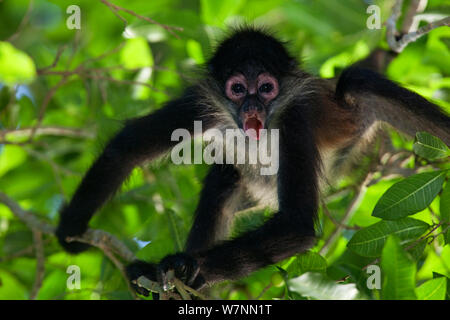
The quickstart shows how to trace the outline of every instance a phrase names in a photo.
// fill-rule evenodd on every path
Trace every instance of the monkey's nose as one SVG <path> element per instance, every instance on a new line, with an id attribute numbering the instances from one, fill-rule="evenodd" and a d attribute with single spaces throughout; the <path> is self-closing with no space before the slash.
<path id="1" fill-rule="evenodd" d="M 243 106 L 243 112 L 247 113 L 254 112 L 261 112 L 262 110 L 262 106 L 258 104 L 247 104 Z"/>

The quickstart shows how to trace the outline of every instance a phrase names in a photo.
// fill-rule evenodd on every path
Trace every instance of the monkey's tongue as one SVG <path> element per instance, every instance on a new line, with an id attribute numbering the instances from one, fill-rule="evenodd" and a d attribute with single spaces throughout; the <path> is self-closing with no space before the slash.
<path id="1" fill-rule="evenodd" d="M 251 118 L 247 119 L 244 124 L 244 130 L 247 135 L 256 140 L 259 140 L 260 134 L 260 130 L 264 128 L 262 122 L 255 117 Z"/>

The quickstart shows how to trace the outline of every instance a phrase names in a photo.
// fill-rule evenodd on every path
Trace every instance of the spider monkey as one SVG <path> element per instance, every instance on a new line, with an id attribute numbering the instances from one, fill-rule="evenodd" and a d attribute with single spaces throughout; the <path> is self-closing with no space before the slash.
<path id="1" fill-rule="evenodd" d="M 305 72 L 288 52 L 283 43 L 267 32 L 256 28 L 247 27 L 236 30 L 219 45 L 208 63 L 204 77 L 186 90 L 180 98 L 170 101 L 162 108 L 143 117 L 131 120 L 114 136 L 86 174 L 69 204 L 63 208 L 56 233 L 62 246 L 70 253 L 79 253 L 89 246 L 79 242 L 67 242 L 66 237 L 84 234 L 92 215 L 113 195 L 135 166 L 165 154 L 176 144 L 171 138 L 171 133 L 179 127 L 194 133 L 194 121 L 202 121 L 203 132 L 209 129 L 239 128 L 248 133 L 249 138 L 258 139 L 262 128 L 279 130 L 279 168 L 276 175 L 261 176 L 258 165 L 213 164 L 205 179 L 192 228 L 183 252 L 167 256 L 157 264 L 137 260 L 126 267 L 130 281 L 142 275 L 165 285 L 167 270 L 174 270 L 177 277 L 196 289 L 227 279 L 237 279 L 265 266 L 308 250 L 315 242 L 314 224 L 318 207 L 318 195 L 322 177 L 334 177 L 343 172 L 346 165 L 367 146 L 380 124 L 388 124 L 411 136 L 423 130 L 440 137 L 445 143 L 450 144 L 450 117 L 433 104 L 417 94 L 402 87 L 369 69 L 355 66 L 345 69 L 338 79 L 319 79 Z M 226 239 L 233 215 L 246 199 L 273 206 L 276 213 L 261 226 L 233 239 Z M 140 294 L 149 295 L 145 289 L 134 287 Z"/>

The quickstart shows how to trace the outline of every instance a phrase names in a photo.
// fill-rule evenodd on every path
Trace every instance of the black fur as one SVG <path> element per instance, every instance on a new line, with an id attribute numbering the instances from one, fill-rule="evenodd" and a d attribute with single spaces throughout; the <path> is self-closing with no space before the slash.
<path id="1" fill-rule="evenodd" d="M 356 106 L 359 112 L 366 114 L 371 114 L 373 121 L 378 120 L 385 121 L 400 130 L 414 137 L 416 131 L 427 131 L 439 137 L 448 145 L 450 144 L 450 119 L 449 115 L 444 113 L 439 107 L 417 94 L 400 86 L 377 73 L 371 70 L 358 67 L 349 67 L 340 76 L 336 89 L 336 98 L 343 103 L 346 103 L 346 94 L 354 98 Z"/>
<path id="2" fill-rule="evenodd" d="M 103 152 L 86 174 L 68 206 L 63 209 L 56 233 L 62 246 L 69 252 L 76 253 L 85 250 L 87 245 L 76 242 L 66 242 L 65 237 L 79 235 L 85 232 L 89 221 L 94 213 L 114 194 L 136 165 L 146 160 L 152 160 L 164 153 L 177 143 L 170 140 L 172 131 L 178 128 L 185 128 L 192 132 L 195 120 L 202 121 L 205 130 L 215 124 L 213 118 L 205 116 L 204 111 L 198 103 L 199 98 L 194 88 L 187 90 L 183 97 L 169 103 L 163 108 L 147 116 L 129 121 L 126 125 L 109 143 Z"/>
<path id="3" fill-rule="evenodd" d="M 158 276 L 157 265 L 149 263 L 140 260 L 138 260 L 129 265 L 128 265 L 126 269 L 126 273 L 128 278 L 134 280 L 138 279 L 141 275 L 153 281 L 157 281 Z M 149 291 L 144 288 L 140 287 L 136 284 L 132 282 L 131 285 L 136 292 L 145 296 L 149 296 Z M 152 294 L 154 299 L 158 299 L 160 295 L 156 294 Z"/>
<path id="4" fill-rule="evenodd" d="M 281 42 L 262 30 L 244 27 L 235 31 L 218 46 L 214 55 L 208 62 L 208 70 L 214 78 L 222 83 L 234 72 L 250 67 L 261 67 L 272 74 L 280 78 L 290 72 L 297 64 L 296 60 L 290 56 L 288 52 Z"/>
<path id="5" fill-rule="evenodd" d="M 220 164 L 213 165 L 204 182 L 204 185 L 196 212 L 196 216 L 186 246 L 186 252 L 195 252 L 206 249 L 213 245 L 216 235 L 219 231 L 218 229 L 223 228 L 222 223 L 226 223 L 225 218 L 227 201 L 239 190 L 240 172 L 232 165 Z"/>
<path id="6" fill-rule="evenodd" d="M 280 130 L 280 162 L 277 177 L 271 178 L 258 176 L 252 167 L 214 164 L 205 181 L 193 226 L 184 252 L 165 257 L 158 265 L 137 260 L 128 266 L 127 273 L 131 281 L 142 275 L 164 284 L 167 271 L 173 268 L 177 277 L 196 288 L 226 279 L 236 279 L 260 268 L 306 250 L 315 243 L 314 225 L 318 204 L 318 182 L 322 164 L 318 141 L 323 142 L 325 135 L 335 149 L 349 148 L 349 142 L 357 142 L 371 123 L 379 120 L 389 122 L 410 134 L 425 125 L 448 142 L 450 126 L 449 117 L 439 111 L 438 107 L 419 96 L 368 70 L 352 67 L 343 73 L 336 88 L 326 89 L 324 83 L 302 72 L 282 44 L 272 36 L 259 30 L 241 29 L 222 42 L 208 64 L 209 71 L 207 84 L 190 88 L 181 98 L 171 101 L 163 108 L 142 118 L 131 120 L 111 141 L 87 173 L 68 206 L 63 209 L 56 233 L 65 250 L 75 253 L 87 248 L 81 243 L 66 243 L 65 237 L 83 234 L 92 216 L 118 188 L 134 167 L 146 160 L 151 160 L 168 151 L 174 144 L 169 137 L 176 128 L 185 128 L 192 132 L 194 120 L 203 121 L 203 130 L 213 127 L 223 128 L 229 125 L 223 116 L 230 109 L 220 104 L 230 103 L 227 98 L 210 100 L 210 105 L 205 106 L 205 95 L 223 95 L 223 85 L 229 75 L 239 72 L 245 75 L 266 72 L 270 73 L 280 82 L 289 77 L 290 87 L 285 89 L 269 104 L 274 111 L 267 126 Z M 279 211 L 262 226 L 231 240 L 222 241 L 217 237 L 224 224 L 228 223 L 239 199 L 251 190 L 250 186 L 272 183 L 276 186 Z M 329 111 L 339 113 L 338 117 L 326 117 Z M 141 294 L 149 294 L 144 289 L 135 287 Z M 318 123 L 329 118 L 332 124 Z M 392 119 L 398 112 L 403 119 Z"/>
<path id="7" fill-rule="evenodd" d="M 206 251 L 195 254 L 201 265 L 201 272 L 207 282 L 211 283 L 228 279 L 237 279 L 266 265 L 271 264 L 306 250 L 314 244 L 314 218 L 317 211 L 317 198 L 318 151 L 315 146 L 313 132 L 309 118 L 308 106 L 305 100 L 305 105 L 299 105 L 294 108 L 289 108 L 282 116 L 280 130 L 280 167 L 278 173 L 278 183 L 279 211 L 260 228 L 249 232 L 238 238 L 224 242 Z"/>

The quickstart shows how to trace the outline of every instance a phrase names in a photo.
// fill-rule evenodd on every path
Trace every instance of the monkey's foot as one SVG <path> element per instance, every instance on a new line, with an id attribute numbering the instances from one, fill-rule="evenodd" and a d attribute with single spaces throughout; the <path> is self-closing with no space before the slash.
<path id="1" fill-rule="evenodd" d="M 205 281 L 203 276 L 201 275 L 199 266 L 197 262 L 194 258 L 189 255 L 185 253 L 176 253 L 178 254 L 167 256 L 162 260 L 161 260 L 158 266 L 158 279 L 164 290 L 168 289 L 170 278 L 169 280 L 168 275 L 169 271 L 173 271 L 176 278 L 180 280 L 188 286 L 194 289 L 199 289 L 205 285 Z"/>
<path id="2" fill-rule="evenodd" d="M 148 263 L 140 260 L 136 260 L 130 264 L 126 268 L 126 273 L 131 283 L 132 288 L 138 293 L 144 296 L 149 297 L 150 291 L 142 287 L 138 286 L 135 282 L 139 277 L 143 276 L 147 278 L 152 281 L 157 281 L 157 268 L 155 264 Z M 153 299 L 156 300 L 160 297 L 157 293 L 153 293 Z"/>
<path id="3" fill-rule="evenodd" d="M 57 237 L 60 244 L 67 252 L 74 254 L 80 253 L 90 248 L 91 247 L 89 244 L 81 242 L 75 241 L 68 242 L 65 238 L 69 237 L 83 234 L 85 230 L 81 232 L 71 232 L 71 230 L 68 230 L 60 226 L 56 229 L 55 233 L 56 237 Z"/>

